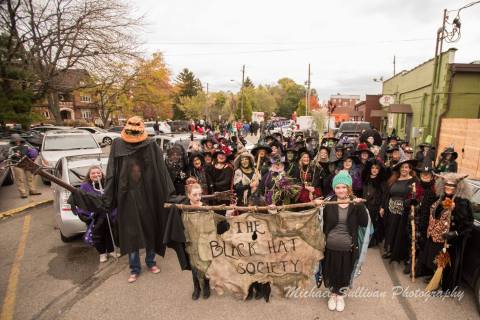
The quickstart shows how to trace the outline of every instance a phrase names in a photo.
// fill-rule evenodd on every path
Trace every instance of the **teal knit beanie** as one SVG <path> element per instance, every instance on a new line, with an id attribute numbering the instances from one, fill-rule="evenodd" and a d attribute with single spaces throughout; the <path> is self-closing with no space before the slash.
<path id="1" fill-rule="evenodd" d="M 332 187 L 334 188 L 339 184 L 343 184 L 351 187 L 352 185 L 352 179 L 348 172 L 342 170 L 335 176 L 332 182 Z"/>

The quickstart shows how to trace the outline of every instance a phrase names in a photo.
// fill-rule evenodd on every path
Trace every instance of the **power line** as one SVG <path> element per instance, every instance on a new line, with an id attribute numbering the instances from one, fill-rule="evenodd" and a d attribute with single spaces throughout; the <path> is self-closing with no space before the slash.
<path id="1" fill-rule="evenodd" d="M 373 43 L 377 43 L 377 44 L 398 42 L 398 40 L 381 40 L 383 41 L 369 42 L 358 42 L 354 44 L 344 44 L 324 46 L 318 46 L 299 48 L 290 48 L 268 49 L 249 50 L 241 51 L 235 51 L 213 52 L 181 53 L 165 53 L 164 56 L 190 56 L 213 55 L 224 55 L 243 54 L 262 53 L 285 52 L 290 52 L 310 50 L 321 49 L 325 49 L 346 47 L 361 46 L 370 45 Z M 432 41 L 432 37 L 427 39 L 420 39 L 402 40 L 402 42 L 409 41 L 409 42 L 418 41 Z"/>
<path id="2" fill-rule="evenodd" d="M 149 44 L 172 45 L 287 45 L 310 44 L 337 44 L 360 43 L 364 43 L 367 41 L 343 40 L 339 40 L 337 41 L 149 41 Z M 425 41 L 430 41 L 432 38 L 418 38 L 414 39 L 391 39 L 372 41 L 367 43 L 400 42 Z"/>

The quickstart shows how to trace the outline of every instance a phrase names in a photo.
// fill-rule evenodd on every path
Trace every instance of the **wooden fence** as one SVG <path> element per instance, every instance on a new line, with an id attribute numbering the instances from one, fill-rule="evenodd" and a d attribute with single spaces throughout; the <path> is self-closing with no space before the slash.
<path id="1" fill-rule="evenodd" d="M 438 148 L 438 156 L 445 148 L 445 147 L 453 145 L 458 155 L 457 161 L 458 165 L 458 172 L 468 174 L 470 178 L 475 178 L 480 179 L 480 119 L 459 119 L 453 118 L 451 119 L 442 119 Z"/>

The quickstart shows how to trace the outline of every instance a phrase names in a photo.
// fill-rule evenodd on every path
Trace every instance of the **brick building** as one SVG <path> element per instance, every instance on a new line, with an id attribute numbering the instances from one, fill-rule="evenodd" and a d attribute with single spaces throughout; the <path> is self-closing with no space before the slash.
<path id="1" fill-rule="evenodd" d="M 378 116 L 378 112 L 371 112 L 375 110 L 383 111 L 382 107 L 379 102 L 381 95 L 368 95 L 367 93 L 365 100 L 359 102 L 355 105 L 355 109 L 360 115 L 358 120 L 366 121 L 371 123 L 376 129 L 381 129 L 382 124 L 382 117 Z"/>
<path id="2" fill-rule="evenodd" d="M 98 106 L 95 100 L 94 94 L 82 88 L 88 87 L 91 80 L 90 76 L 86 70 L 78 69 L 71 69 L 61 73 L 52 80 L 55 84 L 58 94 L 60 113 L 63 121 L 78 121 L 78 120 L 92 123 L 99 119 Z M 54 120 L 54 117 L 48 109 L 48 103 L 46 99 L 33 107 L 34 111 L 43 115 L 46 120 Z"/>
<path id="3" fill-rule="evenodd" d="M 338 122 L 353 120 L 356 114 L 355 111 L 355 106 L 360 100 L 360 95 L 344 95 L 339 93 L 336 95 L 331 95 L 328 101 L 328 106 L 334 111 L 330 114 L 335 117 L 335 121 Z"/>

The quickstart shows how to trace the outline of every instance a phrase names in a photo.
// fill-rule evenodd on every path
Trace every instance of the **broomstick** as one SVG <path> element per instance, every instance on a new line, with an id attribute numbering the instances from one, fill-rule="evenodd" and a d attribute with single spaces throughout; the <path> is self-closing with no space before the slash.
<path id="1" fill-rule="evenodd" d="M 233 210 L 242 211 L 253 211 L 251 212 L 267 211 L 272 209 L 281 210 L 300 208 L 316 207 L 316 203 L 312 202 L 306 203 L 299 203 L 286 205 L 272 206 L 228 206 L 224 205 L 210 206 L 195 206 L 182 204 L 166 203 L 164 205 L 165 208 L 169 208 L 175 206 L 182 210 L 186 210 L 209 211 L 211 210 L 216 211 Z M 356 203 L 352 200 L 346 200 L 344 201 L 324 201 L 324 205 L 337 204 Z M 367 200 L 360 199 L 361 202 L 365 202 Z"/>
<path id="2" fill-rule="evenodd" d="M 445 267 L 451 264 L 450 256 L 447 250 L 449 245 L 445 239 L 442 250 L 435 258 L 434 263 L 438 266 L 430 282 L 426 287 L 425 291 L 430 292 L 435 290 L 439 287 L 441 279 L 442 279 L 443 271 Z M 448 206 L 448 215 L 447 219 L 448 223 L 448 231 L 450 228 L 451 215 L 453 200 L 449 200 L 444 204 L 444 208 Z"/>
<path id="3" fill-rule="evenodd" d="M 411 270 L 412 282 L 415 282 L 415 270 L 416 248 L 416 236 L 415 215 L 415 206 L 411 204 L 411 226 L 412 230 L 411 249 Z M 412 198 L 416 198 L 416 185 L 414 182 L 412 185 Z"/>

